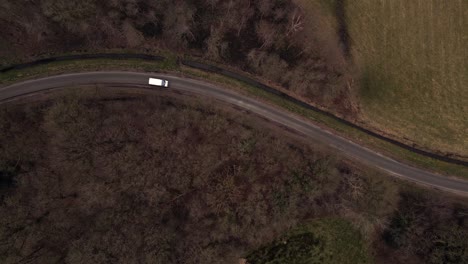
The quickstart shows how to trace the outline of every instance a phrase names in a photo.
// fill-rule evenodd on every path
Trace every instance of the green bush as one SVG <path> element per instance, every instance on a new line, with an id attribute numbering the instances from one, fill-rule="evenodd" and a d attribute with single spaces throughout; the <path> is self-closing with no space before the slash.
<path id="1" fill-rule="evenodd" d="M 307 225 L 295 230 L 284 236 L 254 251 L 247 255 L 248 263 L 253 264 L 300 264 L 337 263 L 344 264 L 369 263 L 369 256 L 366 250 L 360 233 L 348 222 L 341 219 L 329 219 L 328 218 L 314 221 Z"/>
<path id="2" fill-rule="evenodd" d="M 427 261 L 427 263 L 434 264 L 442 263 L 449 264 L 468 263 L 468 231 L 457 225 L 444 225 L 428 234 L 431 238 L 429 243 L 423 249 L 420 253 Z"/>
<path id="3" fill-rule="evenodd" d="M 305 260 L 313 257 L 321 261 L 321 255 L 324 245 L 324 241 L 320 240 L 311 233 L 302 233 L 277 241 L 256 251 L 248 256 L 249 263 L 254 264 L 265 264 L 302 263 L 306 263 Z M 311 263 L 320 263 L 320 261 L 308 262 Z"/>

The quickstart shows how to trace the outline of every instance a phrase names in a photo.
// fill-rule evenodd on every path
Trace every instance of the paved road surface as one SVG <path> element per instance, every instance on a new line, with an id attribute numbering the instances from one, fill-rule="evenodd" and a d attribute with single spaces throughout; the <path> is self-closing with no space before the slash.
<path id="1" fill-rule="evenodd" d="M 147 85 L 149 77 L 160 77 L 170 80 L 170 88 L 189 92 L 221 100 L 238 106 L 302 133 L 309 137 L 338 149 L 347 156 L 383 170 L 395 176 L 428 186 L 463 195 L 468 195 L 468 181 L 443 176 L 403 164 L 327 131 L 295 115 L 268 105 L 232 91 L 220 88 L 210 84 L 200 81 L 168 75 L 125 72 L 90 72 L 86 73 L 67 74 L 28 81 L 0 88 L 0 101 L 14 97 L 43 90 L 89 84 L 105 84 L 135 86 Z"/>

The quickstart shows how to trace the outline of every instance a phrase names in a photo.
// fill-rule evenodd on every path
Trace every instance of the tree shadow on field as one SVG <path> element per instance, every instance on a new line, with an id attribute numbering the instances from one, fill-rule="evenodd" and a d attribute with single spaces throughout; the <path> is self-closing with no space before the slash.
<path id="1" fill-rule="evenodd" d="M 350 51 L 350 39 L 347 22 L 346 21 L 346 12 L 345 8 L 347 0 L 336 0 L 334 9 L 338 24 L 338 34 L 340 41 L 341 47 L 346 58 L 349 58 L 351 54 Z"/>

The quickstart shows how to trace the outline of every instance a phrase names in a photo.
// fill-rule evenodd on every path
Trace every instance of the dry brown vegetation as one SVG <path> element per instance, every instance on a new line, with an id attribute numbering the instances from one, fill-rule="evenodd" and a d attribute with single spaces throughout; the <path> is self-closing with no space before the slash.
<path id="1" fill-rule="evenodd" d="M 447 197 L 442 203 L 431 194 L 418 194 L 399 186 L 376 173 L 365 173 L 349 165 L 338 157 L 289 133 L 280 131 L 273 125 L 227 108 L 221 110 L 214 102 L 208 103 L 178 95 L 140 94 L 93 89 L 87 92 L 77 92 L 30 104 L 11 104 L 2 106 L 0 113 L 0 263 L 30 262 L 40 263 L 235 263 L 249 251 L 273 241 L 289 230 L 317 218 L 340 217 L 352 223 L 361 233 L 375 258 L 382 262 L 403 263 L 422 261 L 432 263 L 462 263 L 467 261 L 466 240 L 458 238 L 468 236 L 467 206 L 453 204 Z M 348 243 L 359 243 L 350 238 Z"/>
<path id="2" fill-rule="evenodd" d="M 356 109 L 352 106 L 346 78 L 344 60 L 339 48 L 332 38 L 322 37 L 330 28 L 322 29 L 319 22 L 315 27 L 310 25 L 319 20 L 311 19 L 296 5 L 291 1 L 262 0 L 258 1 L 242 0 L 221 1 L 217 0 L 169 1 L 120 0 L 106 1 L 86 0 L 82 1 L 48 0 L 3 0 L 0 4 L 0 47 L 0 60 L 6 63 L 15 60 L 28 60 L 40 54 L 68 52 L 78 50 L 86 50 L 90 51 L 116 49 L 129 49 L 143 51 L 169 50 L 182 54 L 190 54 L 247 71 L 286 88 L 291 94 L 341 112 L 346 115 L 354 115 Z"/>

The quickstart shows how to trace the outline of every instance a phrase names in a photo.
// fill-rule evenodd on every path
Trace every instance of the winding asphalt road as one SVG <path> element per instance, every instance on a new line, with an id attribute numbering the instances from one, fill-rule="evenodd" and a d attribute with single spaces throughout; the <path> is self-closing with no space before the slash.
<path id="1" fill-rule="evenodd" d="M 468 196 L 468 181 L 440 175 L 409 166 L 382 155 L 374 151 L 359 145 L 319 127 L 304 119 L 295 115 L 258 101 L 230 90 L 223 89 L 208 83 L 191 79 L 177 77 L 170 75 L 127 72 L 90 72 L 86 73 L 67 74 L 55 76 L 18 83 L 7 87 L 0 88 L 0 101 L 32 93 L 51 89 L 93 84 L 116 86 L 130 86 L 151 88 L 147 84 L 149 77 L 157 77 L 168 79 L 170 83 L 170 89 L 175 89 L 217 99 L 243 108 L 301 133 L 313 139 L 336 148 L 348 157 L 385 171 L 395 176 L 427 186 L 462 195 Z M 163 88 L 154 88 L 159 90 Z"/>

